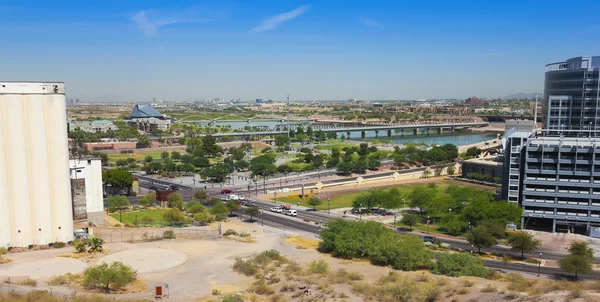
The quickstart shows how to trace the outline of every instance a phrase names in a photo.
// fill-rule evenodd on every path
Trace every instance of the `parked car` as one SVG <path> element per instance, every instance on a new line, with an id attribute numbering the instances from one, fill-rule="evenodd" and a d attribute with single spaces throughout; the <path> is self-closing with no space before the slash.
<path id="1" fill-rule="evenodd" d="M 229 196 L 222 196 L 219 198 L 223 201 L 228 201 L 229 200 Z"/>
<path id="2" fill-rule="evenodd" d="M 233 191 L 229 189 L 222 189 L 221 192 L 221 194 L 231 194 Z"/>
<path id="3" fill-rule="evenodd" d="M 227 200 L 240 200 L 240 197 L 238 195 L 234 195 L 232 194 L 230 195 L 229 195 Z"/>
<path id="4" fill-rule="evenodd" d="M 240 206 L 244 206 L 245 205 L 245 201 L 240 200 L 239 203 Z"/>
<path id="5" fill-rule="evenodd" d="M 253 207 L 258 207 L 258 204 L 256 202 L 252 201 L 249 202 L 248 203 L 247 201 L 246 206 Z"/>
<path id="6" fill-rule="evenodd" d="M 436 237 L 432 236 L 423 236 L 422 238 L 424 242 L 426 242 L 435 243 L 436 239 Z"/>
<path id="7" fill-rule="evenodd" d="M 270 211 L 278 213 L 282 213 L 282 211 L 283 211 L 281 207 L 277 206 L 278 207 L 274 207 L 270 208 Z"/>
<path id="8" fill-rule="evenodd" d="M 240 197 L 239 195 L 239 200 L 245 200 L 246 199 L 245 196 L 241 195 Z"/>
<path id="9" fill-rule="evenodd" d="M 285 210 L 285 215 L 292 216 L 297 216 L 297 210 L 287 210 L 286 212 Z"/>
<path id="10" fill-rule="evenodd" d="M 175 190 L 173 191 L 180 190 L 180 188 L 179 187 L 175 185 L 171 185 L 170 188 L 170 190 Z"/>

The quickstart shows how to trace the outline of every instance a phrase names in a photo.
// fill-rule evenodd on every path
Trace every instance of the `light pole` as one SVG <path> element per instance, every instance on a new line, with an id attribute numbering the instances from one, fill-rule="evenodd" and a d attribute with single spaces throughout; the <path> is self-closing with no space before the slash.
<path id="1" fill-rule="evenodd" d="M 328 200 L 328 214 L 330 214 L 331 199 L 329 197 Z"/>
<path id="2" fill-rule="evenodd" d="M 265 210 L 261 209 L 261 225 L 264 226 L 264 211 Z"/>
<path id="3" fill-rule="evenodd" d="M 538 273 L 537 275 L 539 278 L 540 274 L 541 267 L 542 257 L 542 252 L 540 252 L 540 259 L 538 265 Z"/>
<path id="4" fill-rule="evenodd" d="M 397 213 L 394 213 L 394 229 L 396 229 L 396 223 Z"/>
<path id="5" fill-rule="evenodd" d="M 404 204 L 404 208 L 406 208 L 406 202 L 404 198 L 402 200 Z"/>
<path id="6" fill-rule="evenodd" d="M 427 220 L 427 234 L 429 234 L 429 230 L 430 220 L 429 218 L 430 218 L 428 215 Z"/>

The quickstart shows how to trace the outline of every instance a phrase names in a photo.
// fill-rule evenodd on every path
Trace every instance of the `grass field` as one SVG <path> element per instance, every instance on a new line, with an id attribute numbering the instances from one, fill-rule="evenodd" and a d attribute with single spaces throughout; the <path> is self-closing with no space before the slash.
<path id="1" fill-rule="evenodd" d="M 352 207 L 352 201 L 363 192 L 354 192 L 337 196 L 331 199 L 331 209 L 341 208 Z M 411 185 L 405 185 L 393 186 L 382 188 L 382 190 L 387 191 L 394 187 L 398 189 L 403 197 L 408 195 L 412 191 L 414 187 L 419 186 L 426 186 L 421 184 L 413 184 Z M 296 204 L 299 200 L 302 206 L 308 207 L 312 207 L 304 200 L 301 201 L 298 199 L 286 197 L 279 197 L 276 201 L 286 203 L 292 204 Z M 449 186 L 446 184 L 436 184 L 438 189 L 439 194 L 445 195 L 445 189 Z M 316 207 L 318 211 L 319 210 L 328 210 L 328 200 L 323 200 L 322 204 Z"/>
<path id="2" fill-rule="evenodd" d="M 147 216 L 151 217 L 156 221 L 162 221 L 163 219 L 161 213 L 165 210 L 161 209 L 155 209 L 151 210 L 142 210 L 134 212 L 122 212 L 122 222 L 123 224 L 127 223 L 134 226 L 136 219 L 137 214 L 138 223 L 142 217 Z M 110 214 L 110 216 L 120 221 L 120 217 L 119 213 Z"/>
<path id="3" fill-rule="evenodd" d="M 139 161 L 141 161 L 145 159 L 145 157 L 149 155 L 153 157 L 153 159 L 161 159 L 161 153 L 163 152 L 135 152 L 137 153 L 127 154 L 108 154 L 109 162 L 113 163 L 120 159 L 126 159 L 131 157 Z"/>

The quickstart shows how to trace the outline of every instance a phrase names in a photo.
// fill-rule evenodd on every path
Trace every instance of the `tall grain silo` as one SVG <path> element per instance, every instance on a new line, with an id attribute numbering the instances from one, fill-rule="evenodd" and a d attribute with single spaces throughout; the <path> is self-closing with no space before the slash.
<path id="1" fill-rule="evenodd" d="M 73 226 L 68 158 L 68 140 L 67 135 L 65 93 L 64 83 L 54 82 L 0 82 L 0 246 L 26 247 L 33 245 L 44 245 L 57 241 L 67 242 L 73 239 Z"/>

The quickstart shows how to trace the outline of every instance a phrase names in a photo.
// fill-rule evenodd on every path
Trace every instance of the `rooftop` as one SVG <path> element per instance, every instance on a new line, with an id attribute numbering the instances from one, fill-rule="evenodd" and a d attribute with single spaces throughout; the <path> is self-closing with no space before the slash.
<path id="1" fill-rule="evenodd" d="M 148 118 L 152 117 L 157 118 L 164 118 L 162 114 L 161 114 L 155 109 L 150 105 L 135 105 L 130 115 L 130 118 Z"/>

